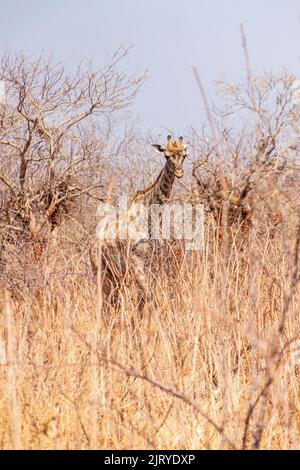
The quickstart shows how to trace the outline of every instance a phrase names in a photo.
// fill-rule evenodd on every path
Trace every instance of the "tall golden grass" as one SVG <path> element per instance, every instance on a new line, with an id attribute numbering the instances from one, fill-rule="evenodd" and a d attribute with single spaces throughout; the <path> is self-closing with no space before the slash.
<path id="1" fill-rule="evenodd" d="M 42 270 L 45 282 L 35 299 L 24 298 L 20 302 L 5 290 L 1 295 L 0 333 L 3 347 L 0 369 L 0 448 L 7 449 L 226 449 L 238 448 L 287 449 L 299 447 L 299 383 L 296 348 L 300 327 L 297 262 L 298 252 L 297 233 L 287 241 L 283 233 L 270 237 L 261 237 L 254 231 L 245 236 L 242 247 L 233 236 L 226 254 L 222 253 L 219 242 L 212 235 L 212 227 L 208 223 L 203 251 L 183 256 L 172 279 L 162 268 L 154 287 L 155 306 L 145 310 L 142 316 L 132 301 L 135 297 L 132 286 L 122 293 L 118 309 L 106 308 L 100 289 L 89 275 L 82 275 L 81 259 L 73 257 L 73 273 L 50 282 L 50 265 L 61 266 L 62 256 L 58 249 L 45 255 Z"/>

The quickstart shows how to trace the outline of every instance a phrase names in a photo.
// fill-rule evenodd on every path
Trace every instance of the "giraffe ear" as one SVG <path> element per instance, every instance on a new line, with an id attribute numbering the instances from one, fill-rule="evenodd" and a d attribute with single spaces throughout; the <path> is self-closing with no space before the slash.
<path id="1" fill-rule="evenodd" d="M 152 144 L 152 146 L 156 149 L 158 153 L 164 153 L 166 149 L 160 145 L 158 144 Z"/>

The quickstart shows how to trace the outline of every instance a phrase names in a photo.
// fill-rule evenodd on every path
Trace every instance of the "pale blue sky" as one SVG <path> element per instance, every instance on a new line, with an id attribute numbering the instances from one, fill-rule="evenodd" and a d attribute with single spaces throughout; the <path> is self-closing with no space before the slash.
<path id="1" fill-rule="evenodd" d="M 84 57 L 92 57 L 97 65 L 103 64 L 120 45 L 134 46 L 124 64 L 129 73 L 149 69 L 150 76 L 135 104 L 134 111 L 141 117 L 144 127 L 159 131 L 167 128 L 179 133 L 190 125 L 202 126 L 205 117 L 201 109 L 201 102 L 192 71 L 192 64 L 196 65 L 210 96 L 213 96 L 213 80 L 221 78 L 236 79 L 244 74 L 244 60 L 240 34 L 240 23 L 243 22 L 246 30 L 252 66 L 256 69 L 278 70 L 283 66 L 300 77 L 300 0 L 90 0 L 0 0 L 0 52 L 7 48 L 28 54 L 37 53 L 43 50 L 48 54 L 52 53 L 59 59 L 71 61 Z"/>

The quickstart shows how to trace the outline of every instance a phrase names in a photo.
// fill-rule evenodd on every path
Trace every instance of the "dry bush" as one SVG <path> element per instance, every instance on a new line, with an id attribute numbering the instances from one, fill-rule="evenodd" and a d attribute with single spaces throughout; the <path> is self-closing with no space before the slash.
<path id="1" fill-rule="evenodd" d="M 257 232 L 267 228 L 269 234 L 280 223 L 287 222 L 286 217 L 297 208 L 299 178 L 298 174 L 299 128 L 298 122 L 299 114 L 299 105 L 295 97 L 294 78 L 285 72 L 278 76 L 267 74 L 257 77 L 253 76 L 250 83 L 227 84 L 222 82 L 218 82 L 218 88 L 223 99 L 223 106 L 212 115 L 211 133 L 204 129 L 201 135 L 193 129 L 191 139 L 196 160 L 193 169 L 193 176 L 197 183 L 191 188 L 191 197 L 197 196 L 205 205 L 207 213 L 211 213 L 221 233 L 230 231 L 232 235 L 254 224 Z"/>
<path id="2" fill-rule="evenodd" d="M 274 81 L 279 88 L 274 96 L 270 75 L 255 79 L 238 89 L 232 86 L 225 90 L 230 99 L 226 103 L 229 123 L 222 114 L 212 133 L 191 131 L 190 141 L 195 155 L 193 177 L 185 183 L 187 190 L 182 199 L 204 202 L 208 211 L 205 229 L 205 242 L 202 251 L 189 253 L 170 243 L 147 263 L 147 275 L 153 278 L 152 291 L 154 302 L 141 315 L 137 305 L 138 291 L 131 275 L 118 294 L 118 304 L 104 302 L 101 268 L 94 277 L 86 259 L 96 221 L 91 222 L 95 208 L 88 205 L 88 201 L 104 197 L 109 193 L 112 198 L 133 189 L 133 176 L 141 166 L 139 159 L 130 163 L 129 154 L 135 149 L 139 155 L 144 149 L 132 128 L 126 129 L 121 146 L 115 141 L 109 148 L 115 159 L 106 159 L 104 167 L 116 175 L 112 189 L 108 191 L 110 177 L 97 181 L 94 171 L 88 176 L 98 144 L 105 147 L 106 141 L 94 139 L 88 151 L 86 134 L 95 130 L 74 128 L 79 155 L 86 149 L 88 158 L 64 187 L 60 176 L 70 155 L 70 146 L 58 151 L 55 182 L 51 182 L 51 156 L 47 152 L 39 167 L 49 184 L 38 190 L 39 178 L 30 185 L 35 157 L 29 155 L 27 187 L 23 192 L 19 173 L 23 158 L 17 149 L 11 150 L 7 141 L 19 145 L 16 133 L 14 141 L 3 134 L 1 148 L 5 156 L 1 170 L 1 202 L 14 212 L 13 227 L 22 228 L 22 237 L 4 221 L 9 240 L 2 251 L 2 278 L 0 330 L 0 447 L 35 449 L 138 449 L 227 449 L 238 448 L 287 449 L 299 447 L 299 366 L 297 362 L 297 350 L 300 331 L 298 273 L 300 236 L 298 207 L 297 142 L 297 106 L 293 103 L 291 77 L 284 75 Z M 18 196 L 31 191 L 48 208 L 52 201 L 44 195 L 71 193 L 69 201 L 86 189 L 93 197 L 81 193 L 74 206 L 65 208 L 54 237 L 50 235 L 42 252 L 37 254 L 38 270 L 34 271 L 31 256 L 22 248 L 32 220 L 38 220 L 31 204 L 27 213 L 14 209 L 14 187 Z M 14 274 L 30 284 L 20 298 L 9 293 L 8 266 L 11 279 Z M 28 131 L 37 142 L 45 137 L 33 129 L 31 120 Z M 25 125 L 25 119 L 16 108 L 13 115 Z M 30 290 L 38 284 L 38 293 L 33 297 Z M 231 112 L 238 104 L 237 115 Z M 26 276 L 31 262 L 30 277 Z"/>
<path id="3" fill-rule="evenodd" d="M 100 290 L 96 291 L 90 279 L 72 275 L 56 281 L 51 287 L 44 288 L 38 300 L 18 303 L 5 294 L 2 299 L 1 334 L 6 346 L 6 359 L 2 356 L 1 375 L 1 417 L 0 444 L 2 448 L 144 448 L 173 449 L 250 447 L 271 448 L 295 448 L 299 445 L 298 404 L 298 368 L 292 356 L 299 333 L 299 292 L 294 290 L 281 333 L 282 313 L 290 292 L 289 275 L 293 262 L 282 245 L 253 239 L 246 268 L 241 269 L 237 247 L 232 244 L 227 269 L 227 285 L 224 289 L 223 258 L 216 243 L 214 260 L 209 259 L 211 247 L 207 244 L 202 254 L 194 254 L 192 260 L 184 260 L 178 273 L 176 285 L 170 285 L 168 276 L 161 274 L 153 292 L 159 307 L 141 319 L 134 298 L 133 286 L 123 293 L 121 305 L 114 314 L 103 309 Z M 57 265 L 61 262 L 59 253 L 53 254 Z M 263 432 L 257 444 L 257 434 L 263 424 Z M 51 274 L 45 266 L 45 277 Z M 73 258 L 74 265 L 80 261 Z"/>

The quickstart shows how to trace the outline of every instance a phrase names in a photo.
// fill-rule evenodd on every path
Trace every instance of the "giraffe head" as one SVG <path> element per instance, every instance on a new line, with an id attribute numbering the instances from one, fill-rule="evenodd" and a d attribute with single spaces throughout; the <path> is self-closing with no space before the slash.
<path id="1" fill-rule="evenodd" d="M 180 137 L 177 142 L 174 142 L 170 134 L 167 139 L 167 144 L 165 147 L 158 144 L 154 144 L 153 146 L 159 153 L 163 154 L 167 160 L 171 160 L 174 166 L 175 170 L 175 177 L 180 178 L 184 175 L 183 165 L 184 159 L 188 156 L 187 147 L 183 142 L 183 137 Z"/>

